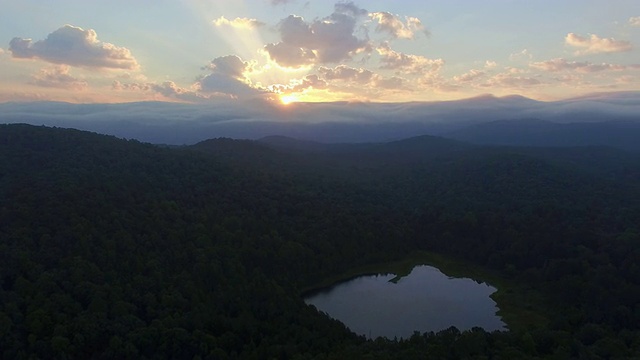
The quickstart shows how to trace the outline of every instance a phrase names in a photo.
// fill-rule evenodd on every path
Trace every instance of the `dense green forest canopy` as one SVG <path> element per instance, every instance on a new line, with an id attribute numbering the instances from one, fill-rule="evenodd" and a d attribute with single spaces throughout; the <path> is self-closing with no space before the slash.
<path id="1" fill-rule="evenodd" d="M 447 139 L 425 136 L 390 143 L 329 145 L 270 137 L 259 141 L 216 139 L 185 147 L 169 148 L 75 130 L 24 125 L 0 125 L 0 349 L 2 358 L 97 358 L 280 359 L 569 358 L 633 358 L 640 355 L 640 159 L 637 155 L 604 147 L 552 148 L 483 147 Z M 523 284 L 543 297 L 548 325 L 489 333 L 478 328 L 462 332 L 454 328 L 435 333 L 414 334 L 410 339 L 364 339 L 302 301 L 300 291 L 359 266 L 400 259 L 419 250 L 438 253 L 490 270 L 511 281 Z"/>

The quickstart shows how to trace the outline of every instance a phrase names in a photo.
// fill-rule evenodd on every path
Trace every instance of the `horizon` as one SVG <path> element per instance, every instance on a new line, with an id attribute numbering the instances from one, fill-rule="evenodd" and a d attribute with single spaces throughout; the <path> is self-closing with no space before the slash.
<path id="1" fill-rule="evenodd" d="M 487 95 L 452 101 L 386 103 L 370 102 L 301 102 L 284 106 L 268 101 L 243 100 L 196 103 L 153 102 L 105 103 L 78 104 L 61 102 L 14 102 L 0 103 L 0 122 L 75 128 L 146 142 L 178 145 L 191 144 L 211 138 L 224 137 L 243 139 L 255 139 L 271 135 L 279 135 L 322 142 L 356 142 L 389 141 L 421 135 L 443 135 L 477 124 L 508 120 L 536 119 L 560 124 L 628 121 L 639 124 L 640 104 L 640 91 L 600 93 L 559 101 L 539 101 L 519 96 L 498 97 Z"/>
<path id="2" fill-rule="evenodd" d="M 69 0 L 44 5 L 37 0 L 27 0 L 6 5 L 0 20 L 0 103 L 40 101 L 79 103 L 128 103 L 153 101 L 201 104 L 265 102 L 284 109 L 295 103 L 396 103 L 458 101 L 491 95 L 496 97 L 521 96 L 538 101 L 551 102 L 601 94 L 640 91 L 640 52 L 636 47 L 640 39 L 640 2 L 620 0 L 614 6 L 603 0 L 552 2 L 547 0 L 531 3 L 494 0 L 480 4 L 459 2 L 424 4 L 412 2 L 356 1 L 318 2 L 289 0 L 217 1 L 183 0 L 151 5 L 146 2 L 81 3 Z"/>

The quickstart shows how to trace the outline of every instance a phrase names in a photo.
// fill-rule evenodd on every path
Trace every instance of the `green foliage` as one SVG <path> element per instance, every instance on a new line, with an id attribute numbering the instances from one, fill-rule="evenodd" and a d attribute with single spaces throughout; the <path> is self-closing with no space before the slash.
<path id="1" fill-rule="evenodd" d="M 549 151 L 479 148 L 429 137 L 384 145 L 316 147 L 312 152 L 246 141 L 215 140 L 193 147 L 169 149 L 74 130 L 0 124 L 0 358 L 257 358 L 325 359 L 520 358 L 628 358 L 640 355 L 640 266 L 640 193 L 637 184 L 640 162 L 627 156 L 602 171 L 579 158 L 581 154 L 561 152 L 550 161 Z M 454 328 L 400 340 L 366 340 L 348 331 L 344 325 L 303 304 L 299 291 L 363 266 L 399 259 L 418 250 L 437 252 L 486 269 L 513 282 L 520 282 L 545 300 L 549 325 L 519 331 L 488 333 L 479 328 L 461 332 Z"/>

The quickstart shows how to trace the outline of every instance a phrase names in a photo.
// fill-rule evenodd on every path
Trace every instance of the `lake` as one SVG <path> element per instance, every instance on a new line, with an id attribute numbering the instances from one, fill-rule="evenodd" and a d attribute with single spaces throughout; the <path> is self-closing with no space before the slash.
<path id="1" fill-rule="evenodd" d="M 410 274 L 397 280 L 395 275 L 371 275 L 358 277 L 308 295 L 304 300 L 307 304 L 314 305 L 317 309 L 342 322 L 354 332 L 372 338 L 383 336 L 392 339 L 396 337 L 408 338 L 416 331 L 422 332 L 443 330 L 455 326 L 462 331 L 478 326 L 488 331 L 507 329 L 505 325 L 496 313 L 498 309 L 495 302 L 489 297 L 496 289 L 485 283 L 481 283 L 467 278 L 450 278 L 435 267 L 421 265 L 414 267 Z"/>

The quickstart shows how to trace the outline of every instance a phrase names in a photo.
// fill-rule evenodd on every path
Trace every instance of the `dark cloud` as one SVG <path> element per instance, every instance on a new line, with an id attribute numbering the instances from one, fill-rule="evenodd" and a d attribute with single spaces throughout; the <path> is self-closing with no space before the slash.
<path id="1" fill-rule="evenodd" d="M 352 2 L 341 2 L 334 5 L 335 13 L 347 14 L 353 17 L 365 16 L 369 13 L 367 10 L 360 8 Z"/>
<path id="2" fill-rule="evenodd" d="M 316 61 L 316 56 L 313 51 L 307 48 L 292 45 L 282 42 L 276 43 L 267 44 L 264 49 L 266 50 L 272 60 L 273 60 L 281 66 L 293 68 L 310 65 Z"/>
<path id="3" fill-rule="evenodd" d="M 108 68 L 133 70 L 138 68 L 139 66 L 129 49 L 104 42 L 98 40 L 96 32 L 91 29 L 86 30 L 69 25 L 65 25 L 48 35 L 46 39 L 34 42 L 30 39 L 21 38 L 17 37 L 11 40 L 9 48 L 14 58 L 37 58 L 51 63 L 82 67 Z"/>

